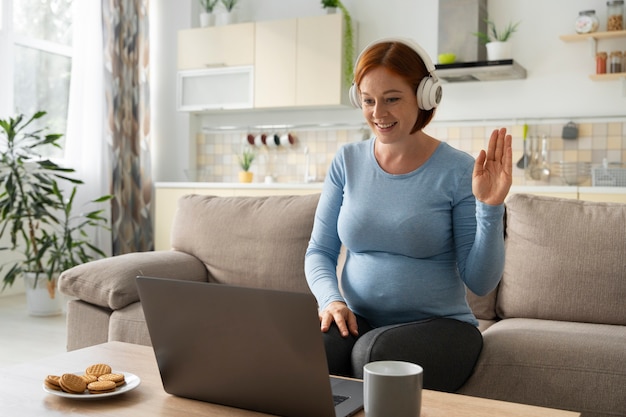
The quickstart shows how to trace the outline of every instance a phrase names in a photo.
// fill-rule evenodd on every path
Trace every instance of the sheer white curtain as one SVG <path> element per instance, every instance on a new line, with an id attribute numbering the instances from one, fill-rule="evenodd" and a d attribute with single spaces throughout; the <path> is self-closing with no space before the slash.
<path id="1" fill-rule="evenodd" d="M 110 193 L 110 170 L 108 146 L 105 142 L 104 127 L 103 45 L 102 26 L 102 10 L 101 1 L 74 1 L 73 38 L 73 52 L 65 152 L 65 164 L 75 169 L 78 177 L 86 183 L 78 189 L 74 210 L 88 209 L 92 210 L 96 207 L 85 205 L 91 200 Z M 104 230 L 98 230 L 93 237 L 95 244 L 107 254 L 111 255 L 111 232 Z M 110 220 L 110 205 L 106 202 L 107 216 Z"/>

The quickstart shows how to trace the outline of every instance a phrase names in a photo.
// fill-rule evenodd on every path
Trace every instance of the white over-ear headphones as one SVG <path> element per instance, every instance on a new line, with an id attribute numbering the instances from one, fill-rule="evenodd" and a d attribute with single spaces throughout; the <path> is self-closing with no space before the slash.
<path id="1" fill-rule="evenodd" d="M 428 111 L 437 107 L 441 101 L 442 95 L 442 88 L 441 83 L 435 74 L 435 67 L 428 55 L 423 48 L 413 41 L 409 39 L 399 38 L 385 38 L 376 41 L 367 46 L 359 55 L 356 61 L 355 68 L 357 67 L 360 59 L 364 52 L 368 50 L 373 46 L 380 43 L 393 42 L 401 43 L 413 49 L 420 57 L 424 63 L 429 74 L 421 80 L 416 92 L 418 105 L 420 109 Z M 361 108 L 361 103 L 360 94 L 354 81 L 350 88 L 349 93 L 350 102 L 354 107 Z"/>

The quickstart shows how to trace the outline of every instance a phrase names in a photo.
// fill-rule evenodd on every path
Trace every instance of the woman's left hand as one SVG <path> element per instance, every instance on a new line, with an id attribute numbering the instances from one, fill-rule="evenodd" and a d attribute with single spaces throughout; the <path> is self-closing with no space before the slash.
<path id="1" fill-rule="evenodd" d="M 490 205 L 498 205 L 503 203 L 508 193 L 512 183 L 512 136 L 506 134 L 506 127 L 493 131 L 490 138 L 487 152 L 482 149 L 476 159 L 473 172 L 472 189 L 477 200 Z"/>

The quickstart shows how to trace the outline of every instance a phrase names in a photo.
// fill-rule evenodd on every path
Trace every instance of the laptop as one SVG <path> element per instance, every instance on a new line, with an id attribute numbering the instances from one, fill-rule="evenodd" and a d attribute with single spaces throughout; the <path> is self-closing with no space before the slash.
<path id="1" fill-rule="evenodd" d="M 218 284 L 139 276 L 137 286 L 164 389 L 169 394 L 187 398 L 287 417 L 348 417 L 363 409 L 363 386 L 361 381 L 338 378 L 329 375 L 315 298 L 310 294 L 238 287 Z"/>

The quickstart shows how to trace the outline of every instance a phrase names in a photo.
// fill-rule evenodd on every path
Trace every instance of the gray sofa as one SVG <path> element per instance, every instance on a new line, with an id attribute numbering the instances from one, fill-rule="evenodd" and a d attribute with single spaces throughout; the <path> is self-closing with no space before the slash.
<path id="1" fill-rule="evenodd" d="M 458 393 L 581 412 L 584 417 L 626 416 L 626 204 L 596 203 L 519 194 L 510 196 L 506 203 L 506 265 L 499 288 L 483 298 L 468 293 L 468 301 L 479 320 L 484 339 L 484 346 L 473 374 Z M 65 272 L 60 276 L 59 289 L 71 298 L 67 311 L 69 350 L 114 340 L 149 345 L 150 341 L 135 285 L 136 275 L 145 275 L 296 291 L 308 291 L 303 271 L 303 258 L 311 231 L 318 195 L 259 197 L 214 197 L 191 195 L 180 200 L 172 231 L 172 250 L 128 254 L 83 264 Z"/>

